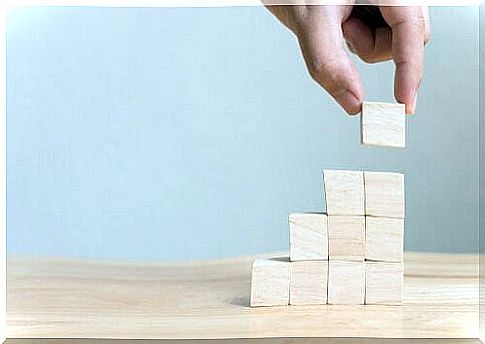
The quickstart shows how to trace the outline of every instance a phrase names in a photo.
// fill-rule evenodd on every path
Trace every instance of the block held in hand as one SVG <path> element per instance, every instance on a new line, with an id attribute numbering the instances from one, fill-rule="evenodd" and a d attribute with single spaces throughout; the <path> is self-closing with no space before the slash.
<path id="1" fill-rule="evenodd" d="M 393 147 L 398 148 L 404 148 L 406 145 L 406 123 L 405 104 L 400 104 L 373 102 L 364 102 L 362 107 L 361 120 L 361 143 L 365 145 Z"/>

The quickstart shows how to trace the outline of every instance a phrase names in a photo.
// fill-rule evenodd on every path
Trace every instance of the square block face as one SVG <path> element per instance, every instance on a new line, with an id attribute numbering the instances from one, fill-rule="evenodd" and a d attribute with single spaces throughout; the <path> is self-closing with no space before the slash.
<path id="1" fill-rule="evenodd" d="M 394 262 L 401 262 L 403 259 L 403 249 L 404 219 L 372 217 L 366 217 L 366 230 L 365 253 L 365 258 L 368 260 Z"/>
<path id="2" fill-rule="evenodd" d="M 329 215 L 328 218 L 329 254 L 329 260 L 348 260 L 363 261 L 365 256 L 365 216 L 345 216 Z"/>
<path id="3" fill-rule="evenodd" d="M 324 170 L 324 187 L 327 210 L 327 214 L 332 215 L 365 215 L 364 202 L 364 177 L 362 171 L 330 170 Z"/>
<path id="4" fill-rule="evenodd" d="M 365 188 L 365 209 L 366 215 L 381 217 L 404 218 L 405 214 L 404 176 L 403 174 L 398 173 L 376 172 L 368 172 L 364 172 Z"/>
<path id="5" fill-rule="evenodd" d="M 365 292 L 365 262 L 360 262 L 329 261 L 328 292 L 328 304 L 364 304 Z"/>
<path id="6" fill-rule="evenodd" d="M 290 261 L 315 260 L 328 260 L 328 245 L 327 222 L 327 215 L 323 214 L 308 213 L 306 214 L 291 214 L 289 217 L 290 239 Z"/>
<path id="7" fill-rule="evenodd" d="M 250 303 L 251 307 L 266 306 L 272 306 L 289 305 L 290 268 L 290 261 L 286 261 L 274 259 L 264 260 L 266 259 L 258 259 L 253 262 L 252 270 L 251 291 L 251 298 Z"/>
<path id="8" fill-rule="evenodd" d="M 402 303 L 402 302 L 404 267 L 402 263 L 366 262 L 366 304 L 380 304 L 397 305 Z"/>
<path id="9" fill-rule="evenodd" d="M 327 304 L 327 291 L 328 269 L 328 261 L 301 261 L 297 262 L 291 262 L 290 267 L 290 305 L 302 305 L 323 304 Z"/>
<path id="10" fill-rule="evenodd" d="M 364 145 L 382 146 L 404 148 L 406 145 L 406 125 L 405 104 L 397 104 L 373 102 L 364 102 L 361 117 L 361 140 Z"/>

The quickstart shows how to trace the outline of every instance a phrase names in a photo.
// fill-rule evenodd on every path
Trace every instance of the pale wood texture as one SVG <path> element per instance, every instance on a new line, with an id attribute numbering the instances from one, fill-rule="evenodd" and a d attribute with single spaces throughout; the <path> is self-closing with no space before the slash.
<path id="1" fill-rule="evenodd" d="M 465 279 L 478 274 L 479 260 L 479 255 L 456 254 L 434 253 L 416 252 L 404 251 L 405 271 L 405 276 L 418 277 L 429 276 L 427 277 L 446 278 L 460 278 Z M 485 255 L 480 258 L 485 260 Z"/>
<path id="2" fill-rule="evenodd" d="M 404 175 L 399 173 L 381 172 L 374 172 L 364 171 L 365 191 L 365 207 L 366 215 L 380 217 L 403 218 L 405 217 Z"/>
<path id="3" fill-rule="evenodd" d="M 363 261 L 365 254 L 365 216 L 343 216 L 329 215 L 328 218 L 329 254 L 329 260 L 342 260 Z"/>
<path id="4" fill-rule="evenodd" d="M 376 304 L 398 305 L 402 303 L 403 283 L 404 268 L 402 263 L 374 262 L 366 262 L 366 290 L 365 303 L 369 305 Z"/>
<path id="5" fill-rule="evenodd" d="M 134 339 L 119 339 L 115 341 L 112 339 L 66 339 L 62 338 L 40 339 L 8 339 L 5 344 L 484 344 L 478 339 L 473 339 L 469 338 L 463 339 L 458 338 L 446 339 L 443 338 L 433 339 L 428 338 L 424 339 L 415 338 L 411 339 L 394 339 L 390 340 L 387 338 L 344 338 L 300 337 L 295 338 L 283 337 L 273 337 L 271 338 L 239 338 L 209 339 L 187 339 L 183 340 L 177 339 L 150 339 L 146 340 Z"/>
<path id="6" fill-rule="evenodd" d="M 397 262 L 401 262 L 403 258 L 404 221 L 404 219 L 374 217 L 368 216 L 366 219 L 365 259 L 369 260 L 382 261 Z"/>
<path id="7" fill-rule="evenodd" d="M 326 304 L 327 300 L 328 261 L 300 261 L 298 262 L 292 262 L 290 266 L 290 305 L 297 305 Z"/>
<path id="8" fill-rule="evenodd" d="M 341 305 L 357 305 L 364 304 L 365 290 L 365 262 L 335 261 L 329 261 L 328 292 L 328 304 Z"/>
<path id="9" fill-rule="evenodd" d="M 54 259 L 8 258 L 7 281 L 7 337 L 37 338 L 81 337 L 94 338 L 226 338 L 291 337 L 352 337 L 475 338 L 478 334 L 478 256 L 411 253 L 405 252 L 405 276 L 403 306 L 342 306 L 338 305 L 273 307 L 249 308 L 252 257 L 179 263 L 159 263 L 92 261 Z M 278 256 L 275 252 L 258 258 Z"/>
<path id="10" fill-rule="evenodd" d="M 285 306 L 289 304 L 290 269 L 289 261 L 273 259 L 256 259 L 253 263 L 252 269 L 251 290 L 251 296 L 250 301 L 251 307 L 268 306 Z"/>
<path id="11" fill-rule="evenodd" d="M 328 260 L 328 243 L 327 220 L 327 215 L 315 213 L 306 213 L 302 214 L 290 214 L 289 219 L 290 245 L 290 261 L 313 260 Z"/>
<path id="12" fill-rule="evenodd" d="M 327 210 L 327 214 L 332 215 L 365 215 L 364 202 L 364 186 L 363 171 L 333 170 L 323 170 L 324 180 L 324 190 Z"/>
<path id="13" fill-rule="evenodd" d="M 361 118 L 361 140 L 364 145 L 382 146 L 404 148 L 406 145 L 406 125 L 405 104 L 396 104 L 373 102 L 363 102 Z"/>

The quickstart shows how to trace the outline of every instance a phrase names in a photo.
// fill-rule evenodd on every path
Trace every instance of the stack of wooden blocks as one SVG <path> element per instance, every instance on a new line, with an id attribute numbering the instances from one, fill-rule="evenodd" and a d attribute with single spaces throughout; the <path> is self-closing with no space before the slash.
<path id="1" fill-rule="evenodd" d="M 290 258 L 258 259 L 253 262 L 251 293 L 251 306 L 305 305 L 318 304 L 398 304 L 402 303 L 403 271 L 404 197 L 404 175 L 395 173 L 330 170 L 325 170 L 324 175 L 324 186 L 327 209 L 327 213 L 313 213 L 293 214 L 289 215 L 290 251 Z"/>

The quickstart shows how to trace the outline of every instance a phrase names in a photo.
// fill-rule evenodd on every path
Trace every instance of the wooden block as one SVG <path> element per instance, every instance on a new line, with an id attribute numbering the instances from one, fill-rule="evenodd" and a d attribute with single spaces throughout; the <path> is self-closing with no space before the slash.
<path id="1" fill-rule="evenodd" d="M 403 263 L 370 262 L 366 262 L 366 304 L 386 304 L 393 305 L 402 303 L 404 270 Z"/>
<path id="2" fill-rule="evenodd" d="M 362 144 L 368 145 L 404 148 L 406 145 L 406 125 L 405 104 L 399 104 L 372 102 L 363 102 L 361 118 L 361 138 Z"/>
<path id="3" fill-rule="evenodd" d="M 327 304 L 327 291 L 328 269 L 328 261 L 299 261 L 299 262 L 290 262 L 290 305 L 300 305 L 323 304 Z"/>
<path id="4" fill-rule="evenodd" d="M 366 219 L 366 229 L 365 252 L 365 256 L 366 260 L 384 261 L 391 262 L 401 262 L 403 259 L 403 249 L 404 219 L 373 217 L 368 216 Z"/>
<path id="5" fill-rule="evenodd" d="M 328 260 L 328 245 L 327 222 L 327 214 L 311 213 L 305 213 L 303 214 L 291 214 L 289 217 L 290 241 L 290 261 L 315 260 Z"/>
<path id="6" fill-rule="evenodd" d="M 405 214 L 404 178 L 404 175 L 399 173 L 375 172 L 368 172 L 364 172 L 365 188 L 365 209 L 366 215 L 381 217 L 404 218 Z"/>
<path id="7" fill-rule="evenodd" d="M 256 259 L 253 263 L 252 269 L 251 290 L 251 298 L 250 303 L 251 307 L 289 305 L 290 265 L 289 260 L 281 259 Z"/>
<path id="8" fill-rule="evenodd" d="M 362 171 L 334 170 L 324 170 L 324 187 L 327 210 L 327 214 L 332 215 L 365 215 L 364 202 L 364 179 Z"/>
<path id="9" fill-rule="evenodd" d="M 329 259 L 330 260 L 350 260 L 363 261 L 365 256 L 365 216 L 346 216 L 328 215 Z"/>
<path id="10" fill-rule="evenodd" d="M 365 292 L 365 262 L 359 262 L 335 261 L 329 261 L 328 292 L 328 304 L 364 304 Z"/>

